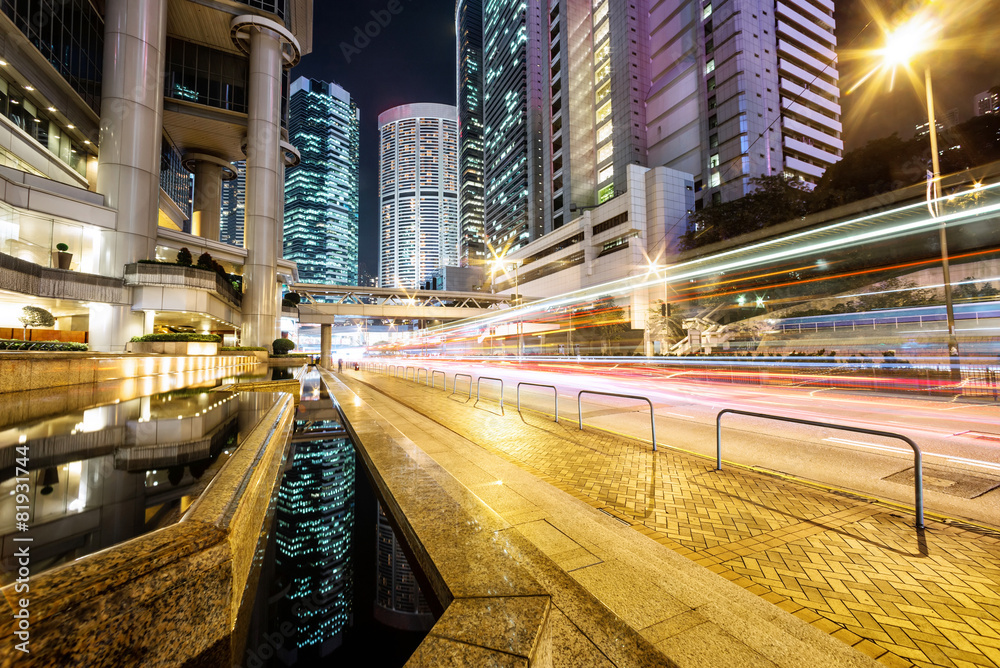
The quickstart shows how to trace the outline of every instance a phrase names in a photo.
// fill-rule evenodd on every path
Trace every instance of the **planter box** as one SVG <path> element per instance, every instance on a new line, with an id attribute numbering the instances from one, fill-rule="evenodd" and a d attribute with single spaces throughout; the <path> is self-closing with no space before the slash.
<path id="1" fill-rule="evenodd" d="M 217 356 L 219 344 L 204 342 L 128 342 L 126 351 L 131 353 L 154 354 L 199 356 Z"/>

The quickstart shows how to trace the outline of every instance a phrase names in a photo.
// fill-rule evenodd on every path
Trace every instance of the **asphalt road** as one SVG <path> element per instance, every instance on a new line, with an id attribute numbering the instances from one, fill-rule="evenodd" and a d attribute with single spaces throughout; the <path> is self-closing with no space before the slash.
<path id="1" fill-rule="evenodd" d="M 516 410 L 516 384 L 523 381 L 558 387 L 560 420 L 578 421 L 577 398 L 581 390 L 637 395 L 650 399 L 654 407 L 658 446 L 678 448 L 715 459 L 716 449 L 716 416 L 725 408 L 891 432 L 909 437 L 922 449 L 926 512 L 1000 526 L 1000 406 L 982 401 L 962 401 L 884 394 L 876 391 L 729 385 L 694 381 L 681 377 L 648 377 L 626 368 L 597 370 L 572 363 L 555 362 L 527 369 L 506 361 L 477 362 L 435 359 L 388 362 L 445 371 L 449 393 L 453 389 L 455 373 L 503 379 L 505 409 Z M 914 451 L 904 441 L 824 427 L 815 427 L 734 415 L 723 416 L 722 460 L 790 475 L 822 484 L 912 506 Z M 645 401 L 584 394 L 583 417 L 585 424 L 650 442 L 650 410 Z M 524 386 L 521 390 L 522 408 L 553 414 L 553 389 Z M 480 389 L 484 407 L 499 400 L 499 382 L 483 379 Z M 459 377 L 458 392 L 467 393 L 466 378 Z M 441 373 L 435 374 L 436 387 L 441 387 Z M 474 399 L 477 390 L 475 379 L 470 388 Z"/>

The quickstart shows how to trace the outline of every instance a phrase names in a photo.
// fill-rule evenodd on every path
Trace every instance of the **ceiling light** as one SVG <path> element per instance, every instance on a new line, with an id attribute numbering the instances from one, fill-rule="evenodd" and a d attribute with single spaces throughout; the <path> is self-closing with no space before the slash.
<path id="1" fill-rule="evenodd" d="M 58 110 L 54 107 L 51 106 L 46 109 L 51 112 L 55 112 Z"/>
<path id="2" fill-rule="evenodd" d="M 71 124 L 66 126 L 68 127 L 66 128 L 73 130 L 71 129 L 75 129 L 75 126 Z"/>
<path id="3" fill-rule="evenodd" d="M 85 140 L 84 143 L 85 145 L 89 145 L 92 143 L 88 140 Z"/>
<path id="4" fill-rule="evenodd" d="M 29 85 L 25 85 L 24 88 L 25 90 L 29 91 L 33 91 L 34 89 L 33 87 Z"/>
<path id="5" fill-rule="evenodd" d="M 6 61 L 2 60 L 0 60 L 0 66 L 7 66 L 8 64 Z"/>

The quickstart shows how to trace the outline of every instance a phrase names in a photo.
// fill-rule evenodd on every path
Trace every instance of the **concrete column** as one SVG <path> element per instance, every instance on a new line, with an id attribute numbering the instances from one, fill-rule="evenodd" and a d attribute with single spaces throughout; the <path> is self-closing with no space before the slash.
<path id="1" fill-rule="evenodd" d="M 279 208 L 277 197 L 279 178 L 277 170 L 280 124 L 281 46 L 278 34 L 265 28 L 253 28 L 250 35 L 249 104 L 246 187 L 245 243 L 248 253 L 244 274 L 247 284 L 243 302 L 243 339 L 247 346 L 265 346 L 270 344 L 275 330 L 275 321 L 279 314 L 276 275 L 278 253 L 275 244 Z"/>
<path id="2" fill-rule="evenodd" d="M 97 191 L 105 196 L 107 206 L 118 210 L 118 226 L 110 252 L 112 269 L 120 276 L 124 276 L 124 264 L 153 257 L 157 232 L 163 93 L 164 53 L 167 18 L 167 0 L 107 0 L 105 16 L 105 36 L 99 164 L 96 181 Z"/>
<path id="3" fill-rule="evenodd" d="M 156 311 L 150 310 L 144 311 L 143 330 L 143 334 L 153 334 Z"/>
<path id="4" fill-rule="evenodd" d="M 249 55 L 246 191 L 244 239 L 248 254 L 244 272 L 245 289 L 242 307 L 242 338 L 244 345 L 265 346 L 270 344 L 277 330 L 280 311 L 276 278 L 278 253 L 276 242 L 281 213 L 280 202 L 283 197 L 283 174 L 279 169 L 281 136 L 280 131 L 281 76 L 283 67 L 292 67 L 298 62 L 301 50 L 293 35 L 282 24 L 254 15 L 235 16 L 229 24 L 235 45 Z"/>
<path id="5" fill-rule="evenodd" d="M 143 335 L 143 317 L 141 313 L 133 312 L 130 306 L 95 303 L 90 306 L 89 313 L 89 340 L 88 344 L 91 351 L 100 352 L 114 352 L 119 353 L 125 351 L 126 343 L 131 337 Z"/>
<path id="6" fill-rule="evenodd" d="M 321 350 L 320 365 L 328 369 L 332 366 L 331 356 L 332 352 L 332 326 L 329 324 L 321 324 Z"/>
<path id="7" fill-rule="evenodd" d="M 198 161 L 195 165 L 192 222 L 192 234 L 215 241 L 220 241 L 221 215 L 221 191 L 223 171 L 222 166 L 206 161 Z"/>

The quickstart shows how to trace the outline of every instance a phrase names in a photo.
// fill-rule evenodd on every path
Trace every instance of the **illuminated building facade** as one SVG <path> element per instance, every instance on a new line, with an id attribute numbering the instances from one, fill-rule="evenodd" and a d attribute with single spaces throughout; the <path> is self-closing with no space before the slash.
<path id="1" fill-rule="evenodd" d="M 358 202 L 360 113 L 349 93 L 336 84 L 302 78 L 291 84 L 289 118 L 290 139 L 302 154 L 302 162 L 286 171 L 284 238 L 284 257 L 297 263 L 301 282 L 340 285 L 356 285 L 358 280 L 358 233 L 359 215 Z"/>
<path id="2" fill-rule="evenodd" d="M 341 635 L 350 622 L 354 582 L 350 546 L 351 534 L 355 520 L 354 492 L 356 463 L 353 446 L 347 438 L 328 437 L 315 440 L 296 440 L 293 468 L 285 474 L 278 496 L 276 519 L 276 571 L 288 587 L 282 602 L 281 618 L 294 620 L 295 632 L 282 649 L 283 658 L 294 660 L 300 654 L 324 656 L 341 644 Z"/>
<path id="3" fill-rule="evenodd" d="M 244 238 L 245 196 L 246 178 L 246 161 L 240 161 L 233 164 L 236 171 L 236 178 L 222 182 L 220 241 L 235 246 L 242 247 Z"/>
<path id="4" fill-rule="evenodd" d="M 379 275 L 381 287 L 420 287 L 432 280 L 442 266 L 459 266 L 458 170 L 457 109 L 448 105 L 421 103 L 392 108 L 379 115 L 380 149 L 380 179 L 379 186 L 380 208 Z"/>
<path id="5" fill-rule="evenodd" d="M 541 49 L 543 13 L 540 0 L 487 0 L 484 4 L 483 30 L 484 52 L 483 56 L 484 182 L 484 224 L 486 241 L 499 251 L 506 248 L 516 249 L 544 233 L 544 212 L 543 125 L 547 117 L 543 83 L 547 64 L 547 53 Z"/>
<path id="6" fill-rule="evenodd" d="M 484 165 L 483 160 L 483 89 L 482 66 L 483 62 L 482 21 L 482 0 L 458 0 L 456 11 L 456 29 L 458 36 L 457 67 L 457 84 L 460 180 L 459 190 L 460 239 L 459 258 L 461 266 L 480 265 L 485 256 L 483 216 Z"/>
<path id="7" fill-rule="evenodd" d="M 832 0 L 808 0 L 798 3 L 770 0 L 737 0 L 714 4 L 706 0 L 688 0 L 679 7 L 663 5 L 653 7 L 649 17 L 651 68 L 647 108 L 647 131 L 650 165 L 660 164 L 697 175 L 698 206 L 733 200 L 749 192 L 751 177 L 780 173 L 811 188 L 830 165 L 839 160 L 843 149 Z"/>

